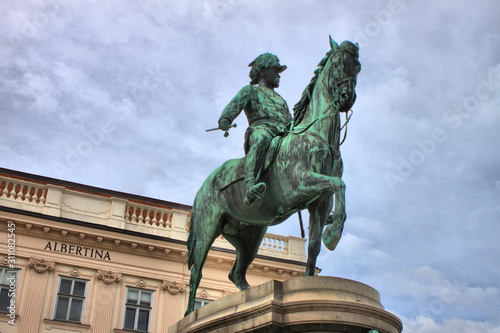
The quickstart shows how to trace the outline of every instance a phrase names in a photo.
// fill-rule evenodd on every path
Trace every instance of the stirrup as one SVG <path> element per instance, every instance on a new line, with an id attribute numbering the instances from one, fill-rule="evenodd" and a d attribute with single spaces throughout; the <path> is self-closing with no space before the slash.
<path id="1" fill-rule="evenodd" d="M 247 205 L 251 205 L 257 198 L 261 199 L 263 194 L 266 190 L 267 185 L 263 182 L 261 182 L 250 187 L 245 198 L 244 199 L 244 204 Z"/>

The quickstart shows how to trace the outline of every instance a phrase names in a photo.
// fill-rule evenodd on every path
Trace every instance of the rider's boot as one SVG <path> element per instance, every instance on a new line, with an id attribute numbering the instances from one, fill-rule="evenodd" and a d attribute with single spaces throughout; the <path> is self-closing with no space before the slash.
<path id="1" fill-rule="evenodd" d="M 247 193 L 244 199 L 245 206 L 246 205 L 250 205 L 258 198 L 262 198 L 262 196 L 266 189 L 266 183 L 262 182 L 255 184 L 255 178 L 251 178 L 247 180 Z"/>

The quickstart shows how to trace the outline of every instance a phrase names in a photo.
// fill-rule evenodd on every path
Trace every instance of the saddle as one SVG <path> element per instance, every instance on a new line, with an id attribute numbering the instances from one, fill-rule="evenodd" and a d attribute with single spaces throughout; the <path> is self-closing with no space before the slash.
<path id="1" fill-rule="evenodd" d="M 245 164 L 246 156 L 238 159 L 232 159 L 227 161 L 216 170 L 214 179 L 213 180 L 213 188 L 218 190 L 222 190 L 237 181 L 244 179 L 245 175 Z M 269 167 L 274 161 L 281 145 L 282 141 L 286 135 L 278 135 L 272 140 L 266 153 L 265 161 L 262 169 L 262 173 L 269 168 Z"/>

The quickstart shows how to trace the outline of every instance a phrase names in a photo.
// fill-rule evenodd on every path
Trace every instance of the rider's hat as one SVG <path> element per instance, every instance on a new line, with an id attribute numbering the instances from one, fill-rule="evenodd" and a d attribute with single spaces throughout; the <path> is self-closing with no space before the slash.
<path id="1" fill-rule="evenodd" d="M 278 68 L 280 73 L 287 69 L 287 65 L 280 65 L 279 58 L 275 55 L 271 53 L 265 53 L 260 55 L 248 65 L 251 69 L 249 76 L 251 79 L 250 85 L 258 84 L 258 74 L 261 69 L 268 68 Z"/>

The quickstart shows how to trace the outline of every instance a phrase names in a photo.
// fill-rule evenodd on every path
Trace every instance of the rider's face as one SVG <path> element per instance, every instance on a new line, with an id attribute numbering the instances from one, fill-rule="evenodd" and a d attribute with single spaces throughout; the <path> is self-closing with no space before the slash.
<path id="1" fill-rule="evenodd" d="M 262 70 L 261 75 L 264 81 L 265 85 L 271 88 L 275 88 L 279 87 L 280 80 L 279 69 L 277 68 L 266 68 Z"/>

